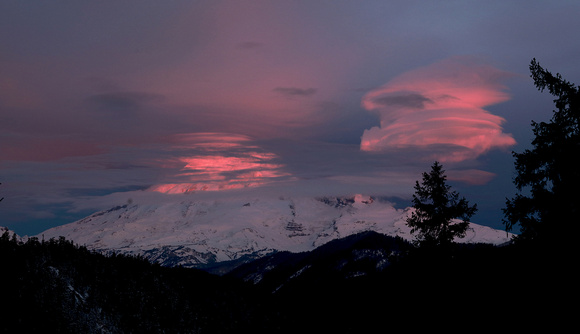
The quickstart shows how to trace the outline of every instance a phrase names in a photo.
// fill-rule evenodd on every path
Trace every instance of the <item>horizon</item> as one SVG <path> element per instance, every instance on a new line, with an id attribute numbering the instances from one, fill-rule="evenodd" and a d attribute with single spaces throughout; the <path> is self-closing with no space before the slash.
<path id="1" fill-rule="evenodd" d="M 580 53 L 580 43 L 574 43 L 580 3 L 569 1 L 492 2 L 488 3 L 352 2 L 216 1 L 199 3 L 142 1 L 138 2 L 53 4 L 40 2 L 7 2 L 0 4 L 0 69 L 0 125 L 3 140 L 0 148 L 0 223 L 20 235 L 34 235 L 155 192 L 156 196 L 219 198 L 223 196 L 340 196 L 360 194 L 391 198 L 395 207 L 410 207 L 414 185 L 436 160 L 442 163 L 452 189 L 479 207 L 471 222 L 501 230 L 505 200 L 518 192 L 512 182 L 515 171 L 511 151 L 521 152 L 532 145 L 531 121 L 547 121 L 552 117 L 553 97 L 536 89 L 529 75 L 530 60 L 535 57 L 543 67 L 573 83 L 580 82 L 580 66 L 575 56 Z"/>

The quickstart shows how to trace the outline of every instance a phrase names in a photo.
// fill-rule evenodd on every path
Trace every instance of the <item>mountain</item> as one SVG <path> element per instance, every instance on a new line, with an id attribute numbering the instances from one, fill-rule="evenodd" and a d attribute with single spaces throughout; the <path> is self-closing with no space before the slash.
<path id="1" fill-rule="evenodd" d="M 166 266 L 177 266 L 201 268 L 218 273 L 224 273 L 241 264 L 280 251 L 299 252 L 310 251 L 333 240 L 365 231 L 372 231 L 409 240 L 412 236 L 405 220 L 411 209 L 397 210 L 391 203 L 367 196 L 357 195 L 350 197 L 251 197 L 224 197 L 214 200 L 197 198 L 182 194 L 166 197 L 162 200 L 135 202 L 98 212 L 76 222 L 50 229 L 39 234 L 38 238 L 57 238 L 62 236 L 90 249 L 105 253 L 116 253 L 139 255 Z M 505 232 L 472 223 L 466 236 L 456 241 L 464 243 L 482 243 L 503 244 L 511 237 Z"/>
<path id="2" fill-rule="evenodd" d="M 22 241 L 22 238 L 15 233 L 15 232 L 11 230 L 6 227 L 0 226 L 0 235 L 1 235 L 8 239 L 14 239 L 20 241 Z"/>
<path id="3" fill-rule="evenodd" d="M 239 266 L 225 275 L 242 280 L 265 290 L 269 293 L 293 293 L 297 290 L 303 290 L 305 286 L 313 290 L 321 289 L 333 284 L 341 284 L 359 277 L 376 275 L 383 272 L 411 249 L 411 244 L 401 238 L 389 236 L 372 231 L 366 231 L 342 238 L 333 240 L 311 251 L 298 253 L 284 252 L 278 252 Z"/>

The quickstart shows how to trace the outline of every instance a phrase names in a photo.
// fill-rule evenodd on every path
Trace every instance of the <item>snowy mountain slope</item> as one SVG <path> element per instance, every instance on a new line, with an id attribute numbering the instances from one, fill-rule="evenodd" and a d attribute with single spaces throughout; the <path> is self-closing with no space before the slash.
<path id="1" fill-rule="evenodd" d="M 330 241 L 364 231 L 373 231 L 410 240 L 412 236 L 405 222 L 409 209 L 397 210 L 390 203 L 378 201 L 366 196 L 357 195 L 349 198 L 326 197 L 322 198 L 221 198 L 217 200 L 196 200 L 186 195 L 175 195 L 172 201 L 128 204 L 97 213 L 73 223 L 53 228 L 41 233 L 46 238 L 63 236 L 77 243 L 102 252 L 117 252 L 142 255 L 151 260 L 167 265 L 181 265 L 185 267 L 200 267 L 227 261 L 251 260 L 276 251 L 300 252 L 312 250 Z M 468 232 L 459 242 L 479 242 L 500 244 L 510 240 L 505 232 L 472 223 Z"/>
<path id="2" fill-rule="evenodd" d="M 19 236 L 13 231 L 4 226 L 0 226 L 0 236 L 5 237 L 6 237 L 9 239 L 16 238 L 16 240 L 23 242 L 27 241 L 26 240 L 26 238 L 23 238 Z"/>

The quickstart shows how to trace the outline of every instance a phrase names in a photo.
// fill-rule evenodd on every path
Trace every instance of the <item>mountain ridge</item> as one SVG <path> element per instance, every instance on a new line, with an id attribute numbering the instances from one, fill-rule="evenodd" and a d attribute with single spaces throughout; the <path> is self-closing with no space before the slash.
<path id="1" fill-rule="evenodd" d="M 227 264 L 231 267 L 280 251 L 299 252 L 310 251 L 330 241 L 365 231 L 373 231 L 387 235 L 400 237 L 408 241 L 413 238 L 406 223 L 406 218 L 413 208 L 397 209 L 389 202 L 381 201 L 369 196 L 360 195 L 337 197 L 249 197 L 221 198 L 217 200 L 198 200 L 187 195 L 172 195 L 171 200 L 158 203 L 134 203 L 117 206 L 91 215 L 78 221 L 46 230 L 40 234 L 45 238 L 57 238 L 61 236 L 99 252 L 139 255 L 163 265 L 202 268 L 211 268 L 219 264 Z M 466 237 L 456 240 L 463 243 L 484 243 L 501 244 L 509 241 L 509 234 L 484 226 L 471 223 Z"/>

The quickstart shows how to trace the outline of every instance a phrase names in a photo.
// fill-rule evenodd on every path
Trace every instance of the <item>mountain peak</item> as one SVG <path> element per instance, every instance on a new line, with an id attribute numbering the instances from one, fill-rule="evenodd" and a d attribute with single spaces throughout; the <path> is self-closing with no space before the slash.
<path id="1" fill-rule="evenodd" d="M 53 228 L 41 233 L 47 238 L 62 236 L 96 251 L 139 254 L 165 265 L 181 265 L 185 267 L 206 267 L 221 263 L 236 263 L 248 261 L 278 251 L 302 252 L 312 250 L 330 241 L 365 231 L 372 231 L 411 240 L 410 228 L 405 224 L 409 210 L 395 209 L 391 203 L 374 199 L 370 196 L 358 194 L 353 196 L 335 197 L 234 197 L 215 200 L 202 199 L 189 195 L 170 195 L 172 200 L 118 206 L 91 215 L 73 223 Z M 509 241 L 509 236 L 505 232 L 472 223 L 465 238 L 456 241 L 464 242 L 500 244 Z"/>

